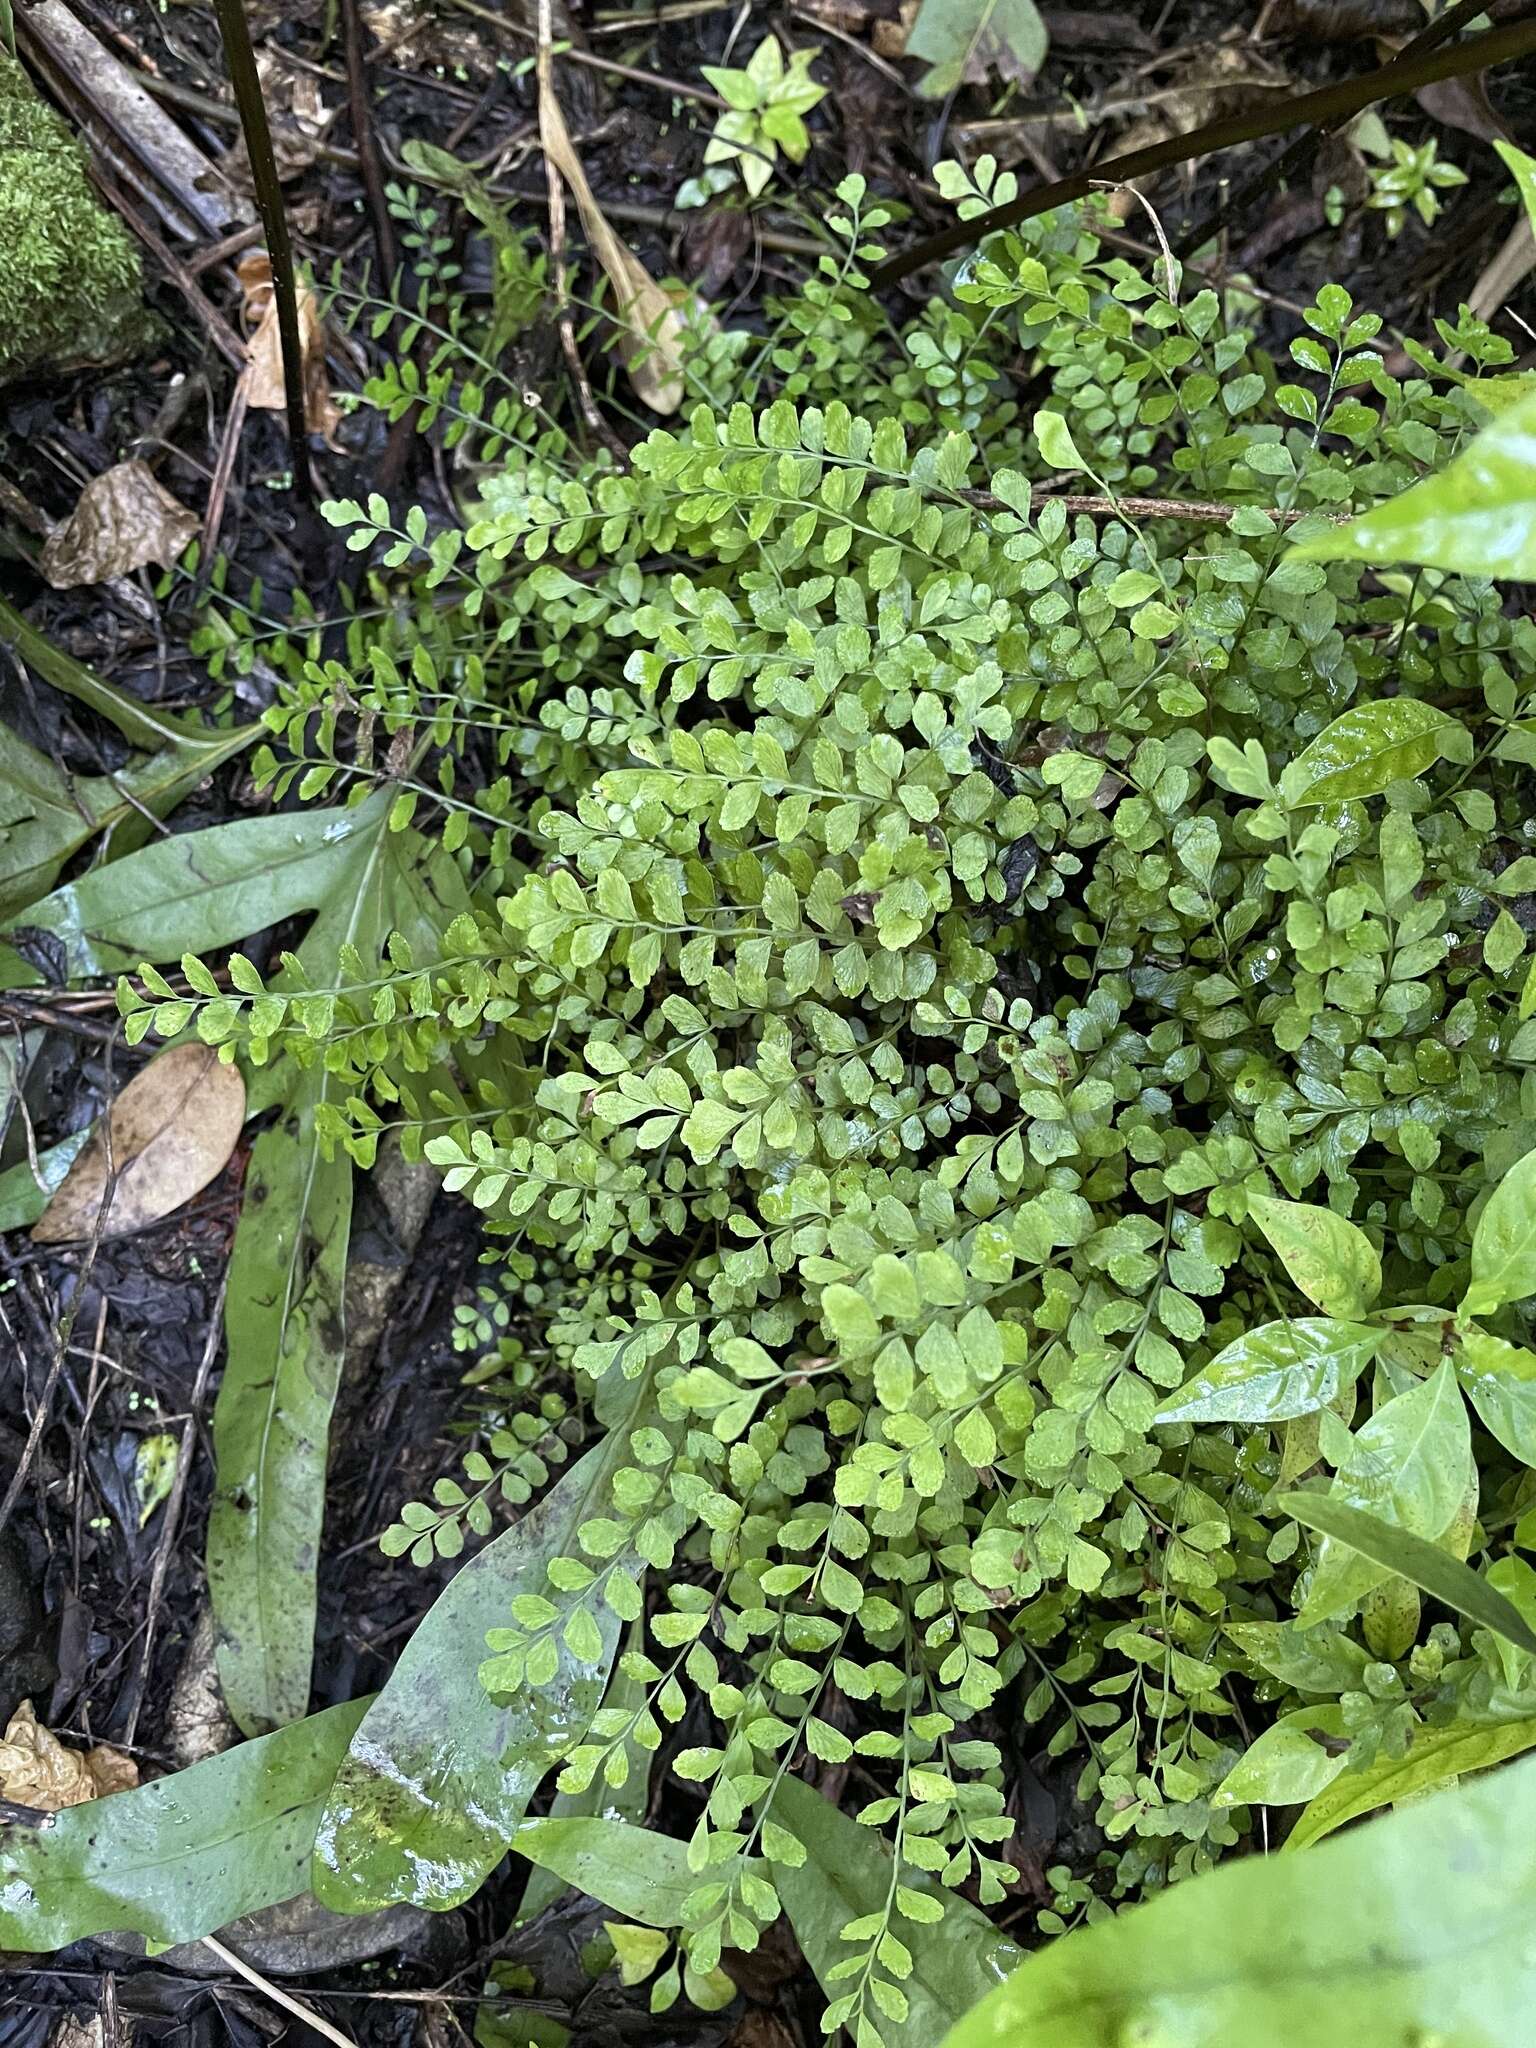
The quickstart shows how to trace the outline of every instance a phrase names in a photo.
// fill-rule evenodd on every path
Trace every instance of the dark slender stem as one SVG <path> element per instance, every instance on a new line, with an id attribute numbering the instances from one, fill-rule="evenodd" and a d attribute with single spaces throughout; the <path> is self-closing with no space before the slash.
<path id="1" fill-rule="evenodd" d="M 344 32 L 349 112 L 364 194 L 384 286 L 392 286 L 396 269 L 396 245 L 372 117 L 370 84 L 359 0 L 340 0 Z"/>
<path id="2" fill-rule="evenodd" d="M 213 0 L 251 168 L 255 197 L 267 238 L 279 331 L 295 493 L 306 505 L 314 502 L 308 446 L 304 369 L 299 324 L 295 267 L 273 144 L 243 0 Z"/>
<path id="3" fill-rule="evenodd" d="M 1266 191 L 1302 171 L 1323 138 L 1340 125 L 1337 117 L 1304 131 L 1271 162 L 1263 166 L 1233 196 L 1226 199 L 1215 213 L 1186 232 L 1175 245 L 1175 254 L 1181 259 L 1188 257 L 1210 240 L 1224 221 L 1242 221 L 1249 207 Z M 1486 0 L 1459 0 L 1406 44 L 1399 56 L 1411 59 L 1443 45 L 1486 8 Z"/>
<path id="4" fill-rule="evenodd" d="M 1341 122 L 1368 105 L 1416 91 L 1427 84 L 1487 68 L 1536 51 L 1536 20 L 1528 19 L 1502 27 L 1453 47 L 1400 58 L 1362 76 L 1295 97 L 1276 109 L 1260 110 L 1215 121 L 1184 135 L 1097 165 L 959 223 L 888 258 L 873 274 L 876 285 L 887 285 L 979 241 L 993 231 L 1010 227 L 1086 196 L 1095 186 L 1118 184 L 1243 143 L 1304 126 Z"/>

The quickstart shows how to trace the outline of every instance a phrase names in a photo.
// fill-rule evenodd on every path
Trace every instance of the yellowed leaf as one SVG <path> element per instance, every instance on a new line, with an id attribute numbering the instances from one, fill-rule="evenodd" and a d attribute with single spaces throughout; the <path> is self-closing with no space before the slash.
<path id="1" fill-rule="evenodd" d="M 215 1178 L 230 1157 L 245 1119 L 245 1085 L 237 1067 L 221 1061 L 213 1047 L 190 1043 L 171 1048 L 150 1063 L 120 1093 L 71 1166 L 33 1230 L 34 1242 L 56 1243 L 92 1237 L 103 1204 L 107 1204 L 101 1235 L 108 1238 L 141 1229 L 176 1210 Z"/>
<path id="2" fill-rule="evenodd" d="M 687 297 L 680 298 L 662 288 L 613 229 L 599 207 L 574 146 L 553 88 L 543 84 L 539 104 L 541 142 L 546 155 L 575 197 L 589 243 L 613 287 L 622 328 L 618 349 L 637 395 L 657 414 L 674 414 L 682 403 L 685 387 L 681 364 L 683 343 L 691 321 L 701 317 L 701 309 Z"/>
<path id="3" fill-rule="evenodd" d="M 12 1717 L 0 1744 L 0 1796 L 14 1803 L 51 1813 L 137 1786 L 139 1780 L 138 1767 L 129 1756 L 103 1745 L 84 1752 L 68 1748 L 38 1722 L 31 1702 L 23 1701 Z"/>
<path id="4" fill-rule="evenodd" d="M 281 341 L 270 257 L 264 249 L 248 251 L 236 265 L 244 297 L 244 318 L 250 332 L 246 343 L 247 363 L 240 380 L 245 403 L 250 408 L 283 411 L 286 405 Z M 331 446 L 341 415 L 331 395 L 326 368 L 326 336 L 318 299 L 310 286 L 300 279 L 297 302 L 307 426 L 312 433 L 320 433 Z"/>
<path id="5" fill-rule="evenodd" d="M 41 570 L 52 588 L 66 588 L 106 581 L 152 562 L 169 568 L 199 531 L 199 518 L 161 485 L 144 462 L 130 459 L 109 469 L 86 485 L 71 515 L 50 534 L 41 551 Z"/>

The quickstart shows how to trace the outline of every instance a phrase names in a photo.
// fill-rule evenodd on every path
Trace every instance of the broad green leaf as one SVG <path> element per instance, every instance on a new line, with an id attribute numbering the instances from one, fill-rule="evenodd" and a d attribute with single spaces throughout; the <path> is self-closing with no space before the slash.
<path id="1" fill-rule="evenodd" d="M 859 1824 L 802 1781 L 786 1775 L 773 1796 L 772 1814 L 808 1851 L 801 1867 L 776 1866 L 774 1881 L 804 1957 L 831 1998 L 848 1988 L 829 1974 L 855 1951 L 840 1935 L 846 1923 L 886 1909 L 893 1882 L 890 1850 L 873 1828 Z M 913 1968 L 901 1985 L 911 2005 L 905 2022 L 882 2021 L 881 2032 L 889 2048 L 930 2048 L 967 2010 L 1005 1978 L 1021 1952 L 970 1903 L 911 1867 L 900 1873 L 900 1883 L 942 1905 L 942 1917 L 930 1924 L 900 1920 L 900 1939 L 911 1953 Z"/>
<path id="2" fill-rule="evenodd" d="M 1536 1632 L 1536 1570 L 1524 1557 L 1510 1553 L 1495 1560 L 1488 1568 L 1486 1575 L 1487 1583 L 1511 1603 L 1524 1621 Z M 1529 1656 L 1500 1635 L 1495 1645 L 1507 1685 L 1512 1691 L 1523 1683 L 1530 1670 Z"/>
<path id="3" fill-rule="evenodd" d="M 1447 1360 L 1427 1380 L 1385 1403 L 1351 1440 L 1326 1501 L 1329 1509 L 1364 1510 L 1367 1517 L 1423 1540 L 1428 1549 L 1445 1536 L 1463 1504 L 1472 1467 L 1469 1423 L 1457 1383 Z M 1300 1620 L 1310 1624 L 1347 1611 L 1396 1567 L 1347 1539 L 1342 1551 L 1325 1524 L 1310 1522 L 1325 1534 Z M 1313 1504 L 1322 1496 L 1292 1493 L 1285 1501 Z"/>
<path id="4" fill-rule="evenodd" d="M 1488 1725 L 1457 1722 L 1445 1727 L 1416 1727 L 1406 1754 L 1401 1757 L 1378 1756 L 1369 1766 L 1341 1771 L 1298 1818 L 1284 1846 L 1297 1851 L 1325 1837 L 1350 1820 L 1447 1785 L 1461 1775 L 1500 1764 L 1536 1746 L 1536 1719 Z"/>
<path id="5" fill-rule="evenodd" d="M 550 1806 L 549 1820 L 582 1820 L 599 1817 L 606 1822 L 642 1823 L 647 1811 L 653 1754 L 630 1743 L 627 1775 L 620 1786 L 609 1786 L 599 1768 L 584 1791 L 570 1792 L 557 1788 Z M 536 1857 L 518 1906 L 518 1923 L 529 1921 L 561 1898 L 572 1881 L 563 1877 L 553 1862 Z M 646 1703 L 649 1686 L 624 1672 L 622 1654 L 603 1698 L 602 1706 L 637 1714 Z M 634 1624 L 628 1641 L 631 1648 L 644 1649 L 644 1620 Z M 521 1849 L 523 1832 L 533 1823 L 525 1823 L 514 1845 Z"/>
<path id="6" fill-rule="evenodd" d="M 1240 1858 L 1097 1925 L 1076 1931 L 1031 1955 L 1010 1980 L 943 2040 L 942 2048 L 1213 2048 L 1337 2048 L 1342 2041 L 1365 2047 L 1510 2048 L 1527 2037 L 1536 1990 L 1536 1951 L 1529 1934 L 1536 1903 L 1536 1763 L 1527 1763 L 1412 1806 L 1299 1856 Z"/>
<path id="7" fill-rule="evenodd" d="M 209 1520 L 207 1562 L 221 1686 L 238 1725 L 254 1733 L 303 1715 L 308 1705 L 330 1421 L 345 1351 L 344 1290 L 352 1204 L 352 1167 L 345 1155 L 323 1158 L 316 1128 L 316 1108 L 338 1084 L 322 1063 L 302 1070 L 284 1059 L 253 1072 L 249 1103 L 254 1112 L 286 1094 L 283 1116 L 256 1141 L 233 1247 L 225 1309 L 228 1360 L 214 1411 L 215 1493 Z M 377 956 L 391 932 L 403 934 L 418 965 L 429 965 L 439 952 L 441 932 L 465 900 L 454 864 L 413 831 L 389 832 L 387 790 L 347 816 L 366 820 L 366 829 L 338 836 L 310 872 L 317 914 L 297 953 L 310 987 L 331 981 L 342 945 Z"/>
<path id="8" fill-rule="evenodd" d="M 1282 799 L 1293 809 L 1356 800 L 1380 794 L 1394 783 L 1423 775 L 1439 758 L 1446 738 L 1462 729 L 1444 713 L 1417 699 L 1397 696 L 1353 706 L 1318 734 L 1282 774 Z"/>
<path id="9" fill-rule="evenodd" d="M 918 83 L 917 91 L 927 98 L 941 99 L 950 96 L 962 82 L 985 83 L 991 74 L 1028 84 L 1040 69 L 1047 53 L 1047 30 L 1034 0 L 923 0 L 906 38 L 905 54 L 926 61 L 931 68 Z"/>
<path id="10" fill-rule="evenodd" d="M 1536 1151 L 1530 1151 L 1502 1177 L 1479 1216 L 1472 1242 L 1470 1284 L 1460 1306 L 1463 1315 L 1483 1315 L 1536 1293 Z"/>
<path id="11" fill-rule="evenodd" d="M 1395 498 L 1337 528 L 1301 543 L 1294 552 L 1313 559 L 1353 558 L 1378 563 L 1413 563 L 1485 578 L 1536 579 L 1536 393 L 1496 415 L 1445 468 L 1415 484 Z"/>
<path id="12" fill-rule="evenodd" d="M 321 1066 L 295 1072 L 284 1063 L 295 1085 L 278 1122 L 255 1139 L 231 1255 L 225 1307 L 227 1362 L 213 1414 L 215 1489 L 209 1515 L 206 1561 L 220 1683 L 232 1716 L 246 1733 L 259 1733 L 303 1716 L 309 1701 L 329 1429 L 345 1349 L 344 1294 L 353 1197 L 353 1162 L 339 1151 L 327 1161 L 321 1154 L 314 1113 L 330 1078 Z"/>
<path id="13" fill-rule="evenodd" d="M 471 1895 L 506 1851 L 546 1770 L 581 1739 L 599 1705 L 620 1622 L 600 1601 L 594 1610 L 604 1659 L 596 1670 L 578 1665 L 557 1636 L 559 1663 L 556 1678 L 501 1705 L 484 1689 L 478 1672 L 487 1631 L 507 1624 L 512 1600 L 521 1593 L 544 1594 L 549 1560 L 576 1552 L 578 1527 L 607 1508 L 611 1474 L 627 1454 L 632 1417 L 570 1467 L 538 1505 L 460 1569 L 416 1630 L 343 1761 L 316 1837 L 313 1885 L 322 1902 L 341 1912 L 362 1912 L 405 1901 L 444 1911 Z M 634 1382 L 637 1406 L 648 1381 Z"/>
<path id="14" fill-rule="evenodd" d="M 378 839 L 390 805 L 387 790 L 355 809 L 310 810 L 249 819 L 161 839 L 58 890 L 30 909 L 24 923 L 47 931 L 64 945 L 64 971 L 70 979 L 132 972 L 141 961 L 173 962 L 189 951 L 202 956 L 237 944 L 251 933 L 324 904 L 360 845 L 372 846 Z"/>
<path id="15" fill-rule="evenodd" d="M 1330 1404 L 1371 1362 L 1385 1333 L 1374 1326 L 1317 1317 L 1272 1321 L 1234 1339 L 1155 1414 L 1156 1423 L 1230 1421 L 1260 1424 L 1307 1415 Z"/>
<path id="16" fill-rule="evenodd" d="M 1476 1327 L 1462 1330 L 1455 1364 L 1461 1384 L 1488 1432 L 1525 1465 L 1536 1470 L 1536 1354 L 1510 1344 Z"/>
<path id="17" fill-rule="evenodd" d="M 1298 1521 L 1336 1543 L 1352 1547 L 1387 1573 L 1396 1573 L 1465 1618 L 1490 1629 L 1528 1653 L 1536 1654 L 1536 1636 L 1509 1600 L 1464 1563 L 1420 1537 L 1389 1525 L 1376 1516 L 1327 1495 L 1295 1492 L 1281 1496 L 1275 1505 Z"/>
<path id="18" fill-rule="evenodd" d="M 1249 1201 L 1250 1212 L 1281 1261 L 1294 1285 L 1328 1316 L 1348 1319 L 1363 1316 L 1373 1305 L 1381 1289 L 1381 1262 L 1365 1232 L 1329 1208 L 1256 1196 Z"/>
<path id="19" fill-rule="evenodd" d="M 1246 1657 L 1296 1691 L 1334 1694 L 1361 1688 L 1369 1654 L 1340 1627 L 1329 1624 L 1308 1628 L 1289 1622 L 1229 1622 L 1224 1630 Z"/>
<path id="20" fill-rule="evenodd" d="M 522 1821 L 511 1844 L 516 1853 L 626 1918 L 656 1929 L 682 1925 L 684 1903 L 704 1880 L 688 1867 L 686 1844 L 651 1829 L 601 1817 L 549 1817 Z M 730 1873 L 711 1865 L 709 1881 L 726 1881 Z"/>
<path id="21" fill-rule="evenodd" d="M 166 1945 L 193 1941 L 250 1912 L 290 1899 L 306 1890 L 310 1849 L 326 1792 L 369 1702 L 359 1699 L 170 1775 L 57 1814 L 43 1829 L 14 1824 L 0 1830 L 0 1949 L 44 1952 L 106 1932 L 134 1932 Z"/>
<path id="22" fill-rule="evenodd" d="M 255 724 L 225 730 L 207 729 L 136 702 L 51 645 L 4 600 L 0 598 L 0 644 L 20 662 L 111 721 L 144 756 L 109 775 L 66 777 L 51 758 L 0 726 L 0 918 L 15 918 L 50 887 L 63 863 L 95 836 L 109 834 L 108 851 L 122 853 L 148 836 L 150 818 L 163 816 L 208 774 L 246 748 L 262 728 Z M 47 923 L 29 914 L 27 924 Z"/>
<path id="23" fill-rule="evenodd" d="M 1212 1796 L 1213 1804 L 1222 1808 L 1243 1804 L 1304 1804 L 1322 1792 L 1345 1769 L 1343 1709 L 1336 1704 L 1300 1708 L 1285 1714 L 1261 1732 Z"/>

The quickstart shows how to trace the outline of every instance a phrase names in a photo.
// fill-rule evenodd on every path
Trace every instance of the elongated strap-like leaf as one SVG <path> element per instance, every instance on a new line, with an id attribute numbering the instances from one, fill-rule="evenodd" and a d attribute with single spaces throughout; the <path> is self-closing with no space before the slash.
<path id="1" fill-rule="evenodd" d="M 550 1559 L 577 1551 L 576 1530 L 605 1509 L 615 1460 L 628 1455 L 627 1426 L 585 1454 L 531 1512 L 461 1568 L 418 1627 L 382 1693 L 360 1727 L 337 1777 L 316 1838 L 313 1883 L 317 1897 L 337 1911 L 362 1912 L 405 1901 L 444 1911 L 468 1897 L 505 1853 L 543 1776 L 583 1735 L 600 1702 L 618 1640 L 618 1618 L 600 1601 L 590 1610 L 602 1642 L 597 1665 L 579 1663 L 560 1640 L 557 1676 L 546 1686 L 524 1688 L 509 1704 L 497 1704 L 481 1683 L 478 1670 L 487 1630 L 508 1624 L 512 1599 L 521 1593 L 544 1593 Z"/>
<path id="2" fill-rule="evenodd" d="M 1446 1606 L 1511 1641 L 1521 1649 L 1536 1655 L 1536 1636 L 1509 1601 L 1469 1567 L 1430 1542 L 1389 1525 L 1370 1513 L 1324 1495 L 1297 1491 L 1279 1496 L 1276 1505 L 1303 1525 L 1350 1546 L 1379 1565 L 1407 1579 Z"/>
<path id="3" fill-rule="evenodd" d="M 1340 1771 L 1304 1808 L 1284 1846 L 1287 1851 L 1300 1850 L 1330 1834 L 1350 1820 L 1438 1788 L 1464 1774 L 1489 1768 L 1536 1747 L 1536 1720 L 1527 1719 L 1488 1725 L 1457 1722 L 1442 1728 L 1417 1728 L 1405 1756 L 1381 1756 L 1364 1769 Z"/>
<path id="4" fill-rule="evenodd" d="M 325 1794 L 369 1701 L 361 1700 L 337 1707 L 167 1777 L 59 1813 L 44 1828 L 13 1824 L 0 1829 L 0 1949 L 43 1952 L 106 1932 L 135 1932 L 164 1945 L 187 1942 L 216 1931 L 238 1917 L 293 1897 L 306 1889 L 309 1853 Z"/>
<path id="5" fill-rule="evenodd" d="M 309 1703 L 329 1431 L 345 1349 L 343 1307 L 353 1194 L 353 1163 L 344 1155 L 322 1158 L 315 1123 L 316 1103 L 329 1077 L 318 1067 L 296 1075 L 296 1090 L 278 1123 L 256 1139 L 231 1258 L 225 1315 L 229 1355 L 212 1422 L 216 1479 L 207 1537 L 208 1580 L 217 1629 L 216 1658 L 223 1692 L 237 1723 L 252 1734 L 301 1718 Z"/>

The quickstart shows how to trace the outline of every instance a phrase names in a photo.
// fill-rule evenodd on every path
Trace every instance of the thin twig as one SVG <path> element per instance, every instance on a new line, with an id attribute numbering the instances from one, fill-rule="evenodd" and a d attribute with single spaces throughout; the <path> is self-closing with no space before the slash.
<path id="1" fill-rule="evenodd" d="M 114 1157 L 111 1112 L 114 1095 L 112 1070 L 115 1042 L 106 1048 L 106 1099 L 101 1122 L 105 1155 L 105 1182 L 93 1222 L 92 1232 L 71 1301 L 59 1320 L 49 1367 L 20 1458 L 0 1504 L 0 1532 L 6 1527 L 29 1474 L 43 1434 L 79 1312 L 95 1264 L 107 1217 L 116 1191 L 117 1169 Z"/>
<path id="2" fill-rule="evenodd" d="M 356 2042 L 308 2006 L 269 1980 L 243 1959 L 212 1936 L 203 1936 L 202 1945 L 273 2002 L 339 2048 L 357 2048 Z"/>
<path id="3" fill-rule="evenodd" d="M 1289 99 L 1278 106 L 1227 117 L 1147 148 L 1131 152 L 1022 195 L 897 252 L 874 270 L 874 283 L 883 287 L 979 242 L 990 233 L 1016 225 L 1086 196 L 1096 183 L 1122 183 L 1248 142 L 1301 127 L 1343 120 L 1367 106 L 1413 92 L 1426 85 L 1504 63 L 1536 51 L 1536 21 L 1527 19 L 1470 39 L 1460 45 L 1395 60 L 1361 76 Z"/>
<path id="4" fill-rule="evenodd" d="M 1229 524 L 1237 507 L 1214 501 L 1186 501 L 1181 499 L 1135 496 L 1116 497 L 1062 493 L 1045 486 L 1034 486 L 1031 492 L 1031 509 L 1037 511 L 1048 504 L 1059 504 L 1070 514 L 1133 519 L 1179 519 L 1198 524 Z M 1312 508 L 1287 508 L 1261 507 L 1268 518 L 1285 527 L 1312 515 Z M 968 489 L 959 494 L 982 510 L 1008 510 L 1004 500 L 986 490 Z"/>
<path id="5" fill-rule="evenodd" d="M 309 457 L 303 356 L 299 325 L 296 274 L 278 168 L 243 0 L 213 0 L 252 172 L 254 193 L 267 238 L 280 339 L 294 491 L 303 504 L 313 504 L 314 494 Z"/>
<path id="6" fill-rule="evenodd" d="M 170 1558 L 175 1544 L 194 1448 L 194 1440 L 215 1358 L 218 1353 L 223 1327 L 223 1310 L 228 1281 L 227 1271 L 211 1313 L 208 1331 L 190 1397 L 188 1411 L 181 1433 L 172 1485 L 165 1502 L 162 1526 L 152 1565 L 138 1666 L 130 1686 L 131 1699 L 123 1741 L 132 1746 L 149 1676 L 156 1627 Z"/>
<path id="7" fill-rule="evenodd" d="M 372 115 L 369 69 L 358 0 L 340 0 L 344 32 L 349 112 L 363 189 L 382 278 L 390 282 L 395 276 L 397 257 L 394 229 L 387 200 Z"/>

